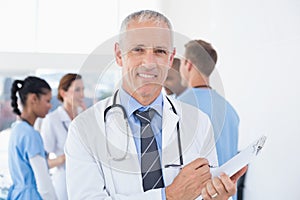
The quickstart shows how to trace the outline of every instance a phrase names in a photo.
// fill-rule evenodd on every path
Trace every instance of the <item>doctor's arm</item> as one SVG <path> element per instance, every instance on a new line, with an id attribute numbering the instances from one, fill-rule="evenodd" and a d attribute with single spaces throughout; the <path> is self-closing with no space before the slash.
<path id="1" fill-rule="evenodd" d="M 66 180 L 68 196 L 71 199 L 105 199 L 108 195 L 105 191 L 105 186 L 102 171 L 99 171 L 97 165 L 94 160 L 82 144 L 78 135 L 76 126 L 70 126 L 68 136 L 65 144 L 66 166 Z"/>
<path id="2" fill-rule="evenodd" d="M 102 199 L 134 200 L 161 199 L 161 189 L 157 189 L 130 195 L 117 194 L 113 191 L 114 187 L 113 183 L 109 184 L 111 176 L 111 173 L 105 174 L 100 163 L 97 163 L 94 158 L 86 147 L 81 141 L 77 127 L 72 123 L 70 124 L 68 136 L 65 144 L 66 166 L 66 174 L 67 190 L 69 199 L 90 199 L 88 200 L 97 199 L 97 200 Z M 105 145 L 99 142 L 99 145 Z M 130 185 L 130 180 L 128 182 Z"/>

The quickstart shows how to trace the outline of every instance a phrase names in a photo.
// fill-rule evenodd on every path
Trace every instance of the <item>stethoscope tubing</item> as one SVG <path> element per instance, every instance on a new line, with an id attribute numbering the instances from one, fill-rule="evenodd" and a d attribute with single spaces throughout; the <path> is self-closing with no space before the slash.
<path id="1" fill-rule="evenodd" d="M 121 109 L 122 111 L 125 122 L 128 124 L 128 119 L 125 108 L 120 104 L 118 104 L 116 103 L 116 99 L 118 92 L 118 90 L 117 90 L 114 95 L 113 100 L 113 104 L 107 107 L 104 111 L 104 123 L 106 123 L 106 118 L 107 114 L 111 109 L 116 107 Z M 176 127 L 177 128 L 177 132 L 178 148 L 179 153 L 180 165 L 183 166 L 183 158 L 181 142 L 181 137 L 179 123 L 178 121 Z M 172 111 L 177 115 L 176 109 L 171 101 L 168 97 L 166 97 L 170 104 L 172 108 Z M 123 157 L 116 159 L 112 158 L 117 161 L 121 161 L 121 160 L 125 159 L 126 155 L 126 153 Z M 128 133 L 128 130 L 127 131 Z M 108 150 L 109 152 L 109 149 Z"/>

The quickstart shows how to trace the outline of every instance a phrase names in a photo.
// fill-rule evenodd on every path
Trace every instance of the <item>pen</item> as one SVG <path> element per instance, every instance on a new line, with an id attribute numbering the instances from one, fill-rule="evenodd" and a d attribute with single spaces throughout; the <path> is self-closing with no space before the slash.
<path id="1" fill-rule="evenodd" d="M 183 166 L 179 164 L 167 164 L 166 163 L 165 168 L 177 168 L 182 169 Z"/>
<path id="2" fill-rule="evenodd" d="M 183 165 L 177 164 L 167 164 L 166 163 L 165 168 L 177 168 L 182 169 L 183 167 Z M 208 165 L 210 169 L 211 168 L 216 168 L 216 166 Z M 198 167 L 197 169 L 201 167 L 203 166 Z"/>

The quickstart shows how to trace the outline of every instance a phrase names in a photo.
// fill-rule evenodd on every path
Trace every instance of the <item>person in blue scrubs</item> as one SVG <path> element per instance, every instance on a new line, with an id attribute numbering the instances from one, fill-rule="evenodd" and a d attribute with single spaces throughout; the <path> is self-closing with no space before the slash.
<path id="1" fill-rule="evenodd" d="M 209 84 L 209 77 L 214 70 L 217 59 L 217 54 L 214 48 L 208 43 L 202 40 L 195 40 L 185 44 L 185 59 L 183 59 L 180 69 L 181 75 L 183 78 L 184 84 L 189 86 L 190 88 L 180 95 L 178 99 L 199 108 L 209 116 L 213 125 L 215 136 L 219 165 L 223 164 L 231 158 L 237 153 L 238 137 L 239 117 L 237 113 L 230 103 L 213 89 Z"/>
<path id="2" fill-rule="evenodd" d="M 46 81 L 37 77 L 30 76 L 23 80 L 15 80 L 12 85 L 11 92 L 11 103 L 14 112 L 18 115 L 20 120 L 16 121 L 12 126 L 11 136 L 10 136 L 8 153 L 9 155 L 9 169 L 13 183 L 9 191 L 8 200 L 12 200 L 23 199 L 21 200 L 57 199 L 48 171 L 45 152 L 42 139 L 39 133 L 33 127 L 35 120 L 39 117 L 43 118 L 48 112 L 51 107 L 50 101 L 51 99 L 51 89 Z M 18 92 L 22 106 L 22 113 L 18 107 L 18 99 L 17 94 Z"/>
<path id="3" fill-rule="evenodd" d="M 182 84 L 190 87 L 177 98 L 179 100 L 197 107 L 208 115 L 212 123 L 214 131 L 219 165 L 223 164 L 237 154 L 238 150 L 238 139 L 239 117 L 237 113 L 230 103 L 213 89 L 210 87 L 209 78 L 215 67 L 217 60 L 217 52 L 210 44 L 202 40 L 192 40 L 185 45 L 185 54 L 183 59 L 181 60 L 180 73 L 182 77 Z M 236 199 L 235 195 L 233 199 Z"/>

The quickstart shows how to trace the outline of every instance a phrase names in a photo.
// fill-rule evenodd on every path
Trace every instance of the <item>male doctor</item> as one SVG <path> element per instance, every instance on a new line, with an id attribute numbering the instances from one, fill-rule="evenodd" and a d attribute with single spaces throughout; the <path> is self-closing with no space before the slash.
<path id="1" fill-rule="evenodd" d="M 209 199 L 227 199 L 236 192 L 236 180 L 245 172 L 245 168 L 231 178 L 224 174 L 216 178 L 211 177 L 209 165 L 217 165 L 217 159 L 214 138 L 210 122 L 207 116 L 197 109 L 174 100 L 170 100 L 163 96 L 161 90 L 169 69 L 172 64 L 175 53 L 171 24 L 167 18 L 158 12 L 145 10 L 131 14 L 122 22 L 119 42 L 115 44 L 115 55 L 117 64 L 122 67 L 122 86 L 112 97 L 99 102 L 76 118 L 70 126 L 68 136 L 65 147 L 68 196 L 72 199 L 176 199 L 194 199 L 198 198 Z"/>

